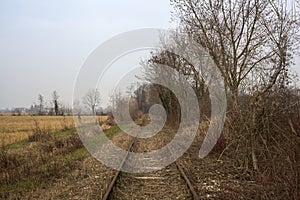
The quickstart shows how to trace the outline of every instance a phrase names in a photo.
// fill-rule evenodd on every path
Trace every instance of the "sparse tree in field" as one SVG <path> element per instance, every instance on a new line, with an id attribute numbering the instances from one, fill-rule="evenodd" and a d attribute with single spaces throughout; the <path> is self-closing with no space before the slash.
<path id="1" fill-rule="evenodd" d="M 13 115 L 20 116 L 22 115 L 22 112 L 20 108 L 15 108 L 14 111 Z"/>
<path id="2" fill-rule="evenodd" d="M 40 93 L 38 96 L 39 109 L 38 114 L 41 115 L 43 114 L 44 104 L 44 98 Z"/>
<path id="3" fill-rule="evenodd" d="M 59 115 L 64 116 L 66 111 L 67 110 L 65 105 L 61 103 L 60 102 L 59 109 Z"/>
<path id="4" fill-rule="evenodd" d="M 77 115 L 79 120 L 80 119 L 81 119 L 82 108 L 81 107 L 81 103 L 79 99 L 75 99 L 77 100 L 74 100 L 73 105 L 73 111 L 72 109 L 73 115 Z"/>
<path id="5" fill-rule="evenodd" d="M 60 115 L 59 114 L 59 103 L 58 102 L 59 96 L 55 90 L 54 90 L 52 95 L 54 107 L 54 111 L 56 116 Z"/>
<path id="6" fill-rule="evenodd" d="M 100 93 L 99 90 L 95 89 L 96 90 L 90 89 L 83 98 L 83 101 L 82 102 L 91 110 L 93 115 L 97 114 L 96 113 L 97 108 L 99 105 L 101 101 L 100 97 Z"/>
<path id="7" fill-rule="evenodd" d="M 72 114 L 72 109 L 70 105 L 66 104 L 67 105 L 62 106 L 62 109 L 65 114 L 70 115 Z"/>

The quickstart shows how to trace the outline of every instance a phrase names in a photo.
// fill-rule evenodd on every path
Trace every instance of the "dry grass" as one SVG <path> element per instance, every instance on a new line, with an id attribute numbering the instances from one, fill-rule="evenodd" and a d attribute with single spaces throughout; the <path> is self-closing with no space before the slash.
<path id="1" fill-rule="evenodd" d="M 19 145 L 15 144 L 0 148 L 0 199 L 101 199 L 112 178 L 115 173 L 113 169 L 107 167 L 91 156 L 83 146 L 75 130 L 73 129 L 54 133 L 55 137 L 50 137 L 45 133 L 35 140 L 29 140 Z M 111 133 L 111 139 L 120 147 L 126 149 L 131 139 L 129 136 L 118 131 L 113 136 Z"/>
<path id="2" fill-rule="evenodd" d="M 46 129 L 53 132 L 65 129 L 66 127 L 70 128 L 74 127 L 73 116 L 33 116 L 35 117 L 29 116 L 11 116 L 5 115 L 0 117 L 0 134 L 1 132 L 0 139 L 1 143 L 5 145 L 8 144 L 14 143 L 21 140 L 26 139 L 33 134 L 33 130 L 35 126 L 35 121 L 37 122 L 40 128 Z M 99 116 L 100 121 L 104 121 L 108 118 L 105 116 Z"/>

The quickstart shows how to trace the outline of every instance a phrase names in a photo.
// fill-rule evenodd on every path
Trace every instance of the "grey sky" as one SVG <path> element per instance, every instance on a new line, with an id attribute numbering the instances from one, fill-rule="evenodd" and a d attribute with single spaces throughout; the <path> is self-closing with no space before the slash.
<path id="1" fill-rule="evenodd" d="M 72 92 L 74 82 L 80 67 L 91 51 L 103 42 L 117 34 L 135 29 L 148 27 L 159 28 L 170 28 L 170 10 L 169 1 L 165 0 L 151 0 L 146 1 L 136 0 L 109 1 L 103 0 L 90 0 L 86 1 L 76 0 L 45 0 L 41 1 L 37 0 L 2 0 L 0 4 L 0 52 L 1 56 L 0 63 L 0 87 L 1 93 L 0 104 L 0 108 L 10 107 L 29 106 L 34 102 L 37 102 L 37 96 L 40 92 L 50 101 L 52 90 L 57 90 L 62 100 L 68 104 L 71 104 Z"/>
<path id="2" fill-rule="evenodd" d="M 86 1 L 80 0 L 1 0 L 0 5 L 0 88 L 1 93 L 0 104 L 0 108 L 28 106 L 37 101 L 38 94 L 44 95 L 49 102 L 53 90 L 57 90 L 61 100 L 67 104 L 71 104 L 73 85 L 80 68 L 87 56 L 100 44 L 113 36 L 126 31 L 141 28 L 167 28 L 171 27 L 170 20 L 170 6 L 168 0 L 124 0 L 118 1 L 114 0 L 110 1 L 104 0 L 90 0 Z M 300 73 L 299 66 L 294 68 Z"/>

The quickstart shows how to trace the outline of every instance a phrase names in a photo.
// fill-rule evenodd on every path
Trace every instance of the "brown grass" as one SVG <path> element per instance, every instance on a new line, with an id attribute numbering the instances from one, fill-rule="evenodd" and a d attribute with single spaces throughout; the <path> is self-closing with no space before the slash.
<path id="1" fill-rule="evenodd" d="M 53 132 L 61 130 L 67 127 L 71 128 L 74 127 L 73 116 L 33 116 L 35 117 L 29 116 L 11 116 L 5 115 L 0 117 L 0 139 L 1 143 L 5 145 L 13 143 L 28 138 L 28 136 L 32 135 L 34 130 L 35 124 L 35 119 L 38 123 L 39 127 Z M 108 118 L 105 116 L 99 116 L 100 121 L 104 121 Z"/>

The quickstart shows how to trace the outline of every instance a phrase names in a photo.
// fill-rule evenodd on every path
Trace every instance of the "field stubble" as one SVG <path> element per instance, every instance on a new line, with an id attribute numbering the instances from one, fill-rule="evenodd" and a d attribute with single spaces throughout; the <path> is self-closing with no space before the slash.
<path id="1" fill-rule="evenodd" d="M 1 145 L 6 145 L 10 144 L 26 139 L 33 134 L 34 130 L 37 124 L 41 129 L 46 130 L 50 132 L 54 132 L 66 129 L 74 128 L 73 116 L 31 116 L 27 115 L 23 116 L 11 116 L 5 115 L 0 117 L 0 136 Z M 105 116 L 99 116 L 100 121 L 104 121 L 108 118 Z"/>

